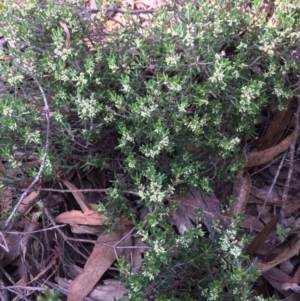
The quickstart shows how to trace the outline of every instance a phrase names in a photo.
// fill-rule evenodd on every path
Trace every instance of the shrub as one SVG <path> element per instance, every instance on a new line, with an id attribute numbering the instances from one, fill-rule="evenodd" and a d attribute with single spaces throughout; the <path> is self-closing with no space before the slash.
<path id="1" fill-rule="evenodd" d="M 147 26 L 142 27 L 142 16 L 125 14 L 126 25 L 107 34 L 104 27 L 105 14 L 100 15 L 91 26 L 88 12 L 75 0 L 58 5 L 50 1 L 45 5 L 29 0 L 19 4 L 6 0 L 0 6 L 1 33 L 10 43 L 10 47 L 1 49 L 1 125 L 0 158 L 6 161 L 8 171 L 23 167 L 22 162 L 32 156 L 40 160 L 47 154 L 43 176 L 43 180 L 59 178 L 70 169 L 77 167 L 86 171 L 94 167 L 107 168 L 113 175 L 112 184 L 107 194 L 108 203 L 101 206 L 103 213 L 112 218 L 125 214 L 134 222 L 140 236 L 151 248 L 144 256 L 142 274 L 134 274 L 122 258 L 118 264 L 131 291 L 130 300 L 158 299 L 165 300 L 251 300 L 251 285 L 257 276 L 252 266 L 241 253 L 245 239 L 235 241 L 238 228 L 236 219 L 224 232 L 220 229 L 213 242 L 207 238 L 201 226 L 201 217 L 194 227 L 183 234 L 177 234 L 169 220 L 170 209 L 165 202 L 178 189 L 192 187 L 208 192 L 212 191 L 216 180 L 232 179 L 242 166 L 242 153 L 248 139 L 255 135 L 258 115 L 265 106 L 283 109 L 296 90 L 289 82 L 292 75 L 300 71 L 299 62 L 293 54 L 299 39 L 297 1 L 275 1 L 271 18 L 261 7 L 261 1 L 254 0 L 249 5 L 244 1 L 201 1 L 196 5 L 193 0 L 175 1 L 158 9 Z M 36 177 L 38 169 L 24 170 L 22 179 L 15 179 L 7 173 L 6 184 L 25 185 Z M 123 192 L 127 190 L 136 191 L 138 195 L 134 200 Z M 138 215 L 141 211 L 147 214 L 143 221 Z M 47 123 L 47 105 L 50 113 Z"/>

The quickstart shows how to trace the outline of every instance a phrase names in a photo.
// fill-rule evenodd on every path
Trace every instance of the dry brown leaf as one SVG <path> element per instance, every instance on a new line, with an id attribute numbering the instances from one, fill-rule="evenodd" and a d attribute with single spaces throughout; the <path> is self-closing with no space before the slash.
<path id="1" fill-rule="evenodd" d="M 294 237 L 294 241 L 292 242 L 292 246 L 284 246 L 283 251 L 281 250 L 278 255 L 273 261 L 266 263 L 259 263 L 256 267 L 258 271 L 262 273 L 283 262 L 289 259 L 298 253 L 300 249 L 300 240 L 296 237 Z M 280 216 L 276 215 L 254 239 L 251 243 L 246 250 L 246 254 L 250 256 L 254 254 L 264 240 L 267 235 L 274 229 L 276 225 L 279 220 Z M 300 200 L 298 200 L 293 203 L 288 205 L 285 212 L 285 217 L 288 217 L 300 207 Z"/>
<path id="2" fill-rule="evenodd" d="M 272 218 L 270 222 L 265 226 L 261 232 L 256 235 L 256 236 L 247 248 L 246 250 L 246 254 L 249 256 L 252 256 L 259 247 L 265 240 L 265 239 L 276 226 L 276 225 L 279 220 L 280 216 L 278 215 L 277 215 L 273 218 Z"/>
<path id="3" fill-rule="evenodd" d="M 124 284 L 117 280 L 113 279 L 107 279 L 103 281 L 103 285 L 98 285 L 93 289 L 89 295 L 89 297 L 96 299 L 94 300 L 109 301 L 113 301 L 117 299 L 120 299 L 125 301 L 128 300 L 128 297 L 124 297 L 124 293 L 125 294 L 130 292 L 125 288 Z"/>
<path id="4" fill-rule="evenodd" d="M 295 270 L 295 266 L 290 259 L 287 260 L 282 262 L 279 266 L 280 270 L 290 276 L 290 274 L 291 276 L 294 270 Z M 279 254 L 278 252 L 277 256 Z"/>
<path id="5" fill-rule="evenodd" d="M 219 220 L 220 216 L 219 200 L 213 194 L 209 196 L 201 191 L 196 190 L 192 190 L 185 195 L 176 196 L 172 201 L 179 204 L 176 210 L 172 215 L 174 221 L 180 233 L 187 231 L 192 225 L 191 220 L 195 219 L 197 215 L 195 210 L 201 208 L 203 211 L 203 220 L 212 238 L 214 232 L 213 229 L 213 219 Z"/>
<path id="6" fill-rule="evenodd" d="M 262 201 L 258 203 L 260 203 L 266 200 L 271 186 L 265 186 L 261 188 L 258 188 L 254 186 L 252 186 L 251 189 L 250 194 L 255 197 L 261 200 Z M 281 194 L 282 194 L 279 188 L 274 187 L 271 192 L 267 201 L 267 203 L 272 204 L 274 204 L 281 207 L 282 202 L 282 198 Z"/>
<path id="7" fill-rule="evenodd" d="M 68 301 L 81 301 L 84 297 L 88 295 L 104 273 L 113 263 L 117 259 L 113 248 L 109 246 L 94 245 L 95 246 L 90 256 L 85 265 L 83 273 L 78 276 L 72 283 L 69 288 Z"/>
<path id="8" fill-rule="evenodd" d="M 23 278 L 20 278 L 16 283 L 15 285 L 18 286 L 22 286 L 26 287 L 27 283 Z"/>
<path id="9" fill-rule="evenodd" d="M 269 247 L 265 245 L 261 245 L 255 252 L 255 256 L 260 255 L 265 256 L 270 255 L 270 249 Z M 278 247 L 272 250 L 272 256 L 274 256 L 275 257 L 279 255 L 281 251 L 281 248 Z"/>
<path id="10" fill-rule="evenodd" d="M 68 28 L 67 24 L 61 21 L 58 22 L 59 24 L 63 29 L 66 35 L 66 39 L 65 44 L 66 49 L 70 48 L 69 47 L 70 41 L 70 32 Z"/>
<path id="11" fill-rule="evenodd" d="M 276 225 L 279 220 L 279 215 L 277 215 L 271 219 L 261 232 L 257 234 L 257 235 L 246 249 L 246 254 L 250 256 L 252 256 L 264 241 L 265 239 L 269 234 L 276 226 Z M 300 200 L 297 200 L 286 207 L 285 213 L 285 217 L 288 217 L 299 208 L 300 208 Z"/>
<path id="12" fill-rule="evenodd" d="M 288 260 L 287 260 L 283 262 L 279 265 L 280 270 L 290 276 L 293 272 L 295 268 L 295 267 L 294 263 L 293 265 L 290 259 Z"/>
<path id="13" fill-rule="evenodd" d="M 256 204 L 257 211 L 260 215 L 260 218 L 263 223 L 266 224 L 273 218 L 274 214 L 272 212 L 272 206 L 268 205 L 265 206 Z"/>
<path id="14" fill-rule="evenodd" d="M 273 215 L 271 208 L 273 208 L 272 206 L 267 204 L 265 207 L 263 204 L 256 204 L 256 209 L 259 215 L 259 219 L 265 224 L 266 224 L 274 217 L 274 213 Z"/>
<path id="15" fill-rule="evenodd" d="M 289 281 L 291 277 L 283 272 L 279 269 L 274 267 L 268 271 L 263 273 L 263 276 L 270 284 L 272 286 L 286 297 L 287 297 L 293 293 L 291 292 L 287 292 L 286 290 L 282 289 L 282 284 L 285 282 Z"/>
<path id="16" fill-rule="evenodd" d="M 57 223 L 75 224 L 84 225 L 92 225 L 90 226 L 97 225 L 102 225 L 107 219 L 104 215 L 100 215 L 96 212 L 92 210 L 87 211 L 83 213 L 83 212 L 75 210 L 72 210 L 59 214 L 55 219 Z"/>
<path id="17" fill-rule="evenodd" d="M 266 132 L 266 133 L 262 140 L 261 144 L 258 149 L 258 151 L 261 151 L 274 146 L 280 141 L 286 128 L 290 122 L 292 114 L 290 107 L 286 110 L 277 112 L 272 121 Z"/>
<path id="18" fill-rule="evenodd" d="M 241 222 L 241 227 L 244 228 L 249 229 L 250 231 L 254 230 L 258 232 L 262 231 L 262 230 L 264 227 L 263 223 L 260 221 L 256 219 L 257 218 L 251 215 L 244 215 L 243 220 Z"/>
<path id="19" fill-rule="evenodd" d="M 298 253 L 300 249 L 300 240 L 297 238 L 295 238 L 293 244 L 292 242 L 292 246 L 285 246 L 282 251 L 273 261 L 265 263 L 258 263 L 256 267 L 257 271 L 260 273 L 266 272 L 267 271 L 284 261 L 291 258 L 297 254 L 299 254 Z"/>
<path id="20" fill-rule="evenodd" d="M 88 204 L 82 192 L 78 191 L 74 192 L 72 192 L 73 195 L 78 204 L 83 212 L 87 212 L 90 211 L 89 205 Z M 59 180 L 70 190 L 77 190 L 78 188 L 74 185 L 71 183 L 65 180 Z"/>
<path id="21" fill-rule="evenodd" d="M 32 192 L 27 196 L 24 199 L 17 209 L 19 212 L 22 211 L 27 204 L 34 199 L 39 195 L 39 192 L 34 191 Z M 32 207 L 27 210 L 27 212 L 23 215 L 26 215 L 31 211 Z"/>
<path id="22" fill-rule="evenodd" d="M 300 199 L 297 200 L 292 203 L 288 204 L 287 208 L 286 206 L 285 217 L 287 217 L 291 216 L 294 212 L 300 208 Z"/>
<path id="23" fill-rule="evenodd" d="M 118 242 L 123 238 L 124 238 L 129 231 L 127 227 L 122 224 L 120 231 L 111 235 L 99 236 L 97 241 L 99 244 L 95 245 L 93 250 L 85 265 L 83 273 L 77 276 L 70 286 L 68 290 L 68 301 L 80 301 L 90 293 L 93 289 L 96 284 L 100 279 L 104 273 L 113 263 L 117 258 L 117 252 L 115 251 L 115 247 L 118 243 L 118 246 L 126 246 L 131 245 L 131 240 L 129 236 L 128 239 L 123 239 L 119 245 Z M 119 252 L 121 256 L 123 252 Z M 105 243 L 105 245 L 101 244 L 99 243 Z"/>
<path id="24" fill-rule="evenodd" d="M 1 210 L 0 212 L 3 213 L 4 213 L 11 209 L 12 196 L 12 192 L 11 189 L 0 189 Z M 4 177 L 4 173 L 6 169 L 1 160 L 0 162 L 0 179 Z"/>
<path id="25" fill-rule="evenodd" d="M 242 170 L 238 175 L 234 186 L 234 195 L 236 199 L 235 202 L 230 205 L 230 211 L 232 215 L 236 215 L 244 211 L 248 200 L 252 184 L 251 181 L 250 177 L 247 171 Z"/>
<path id="26" fill-rule="evenodd" d="M 70 224 L 72 233 L 81 234 L 93 234 L 98 236 L 102 232 L 103 228 L 102 230 L 101 226 L 94 226 L 80 225 L 72 223 Z"/>
<path id="27" fill-rule="evenodd" d="M 29 284 L 37 280 L 43 275 L 51 268 L 54 266 L 58 257 L 58 254 L 55 254 L 51 260 L 51 262 L 44 268 L 32 279 L 31 280 L 28 284 Z"/>
<path id="28" fill-rule="evenodd" d="M 292 283 L 300 283 L 300 265 L 299 265 L 293 277 L 289 282 Z"/>
<path id="29" fill-rule="evenodd" d="M 1 259 L 1 263 L 3 267 L 5 267 L 9 264 L 17 259 L 23 251 L 23 254 L 21 255 L 25 255 L 27 242 L 32 236 L 32 234 L 27 234 L 38 229 L 39 223 L 38 223 L 27 218 L 23 217 L 19 223 L 24 228 L 24 232 L 28 232 L 26 234 L 22 233 L 18 234 L 14 233 L 6 233 L 4 234 L 7 245 L 9 251 L 5 252 L 3 252 L 3 258 Z M 0 254 L 0 257 L 2 257 L 2 254 Z"/>
<path id="30" fill-rule="evenodd" d="M 187 231 L 192 227 L 192 223 L 190 219 L 180 207 L 178 207 L 174 213 L 172 213 L 173 220 L 178 230 L 181 234 Z"/>
<path id="31" fill-rule="evenodd" d="M 25 287 L 26 289 L 27 283 L 23 277 L 21 277 L 15 284 L 15 288 L 17 292 L 21 295 L 24 294 L 25 290 L 24 291 Z M 24 287 L 24 289 L 22 288 L 20 287 Z"/>
<path id="32" fill-rule="evenodd" d="M 273 147 L 267 149 L 263 151 L 255 151 L 248 154 L 246 158 L 246 168 L 248 168 L 266 163 L 273 159 L 274 157 L 288 149 L 293 141 L 295 133 L 295 130 L 293 133 L 288 136 L 281 142 L 277 145 Z"/>
<path id="33" fill-rule="evenodd" d="M 251 204 L 263 204 L 264 202 L 265 201 L 261 199 L 254 196 L 250 194 L 249 197 L 248 202 L 246 203 Z M 267 202 L 267 206 L 268 205 L 272 204 L 272 199 L 271 202 Z M 281 202 L 280 200 L 280 204 L 281 206 Z"/>
<path id="34" fill-rule="evenodd" d="M 94 300 L 109 301 L 113 301 L 117 299 L 121 299 L 122 297 L 122 300 L 127 301 L 129 297 L 124 297 L 122 296 L 130 291 L 126 289 L 125 290 L 124 284 L 119 281 L 112 279 L 105 279 L 107 280 L 103 280 L 103 284 L 95 286 L 88 296 L 88 297 L 93 299 Z M 57 282 L 59 286 L 65 289 L 68 289 L 70 285 L 71 282 L 72 281 L 64 278 L 57 277 Z"/>
<path id="35" fill-rule="evenodd" d="M 286 290 L 292 290 L 298 294 L 297 299 L 294 299 L 298 301 L 300 296 L 300 286 L 296 283 L 286 282 L 281 285 L 281 289 Z M 286 298 L 285 300 L 287 300 Z"/>

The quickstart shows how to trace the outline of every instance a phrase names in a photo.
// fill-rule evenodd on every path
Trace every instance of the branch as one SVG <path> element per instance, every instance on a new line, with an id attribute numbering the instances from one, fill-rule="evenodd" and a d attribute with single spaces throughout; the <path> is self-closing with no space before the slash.
<path id="1" fill-rule="evenodd" d="M 267 197 L 265 198 L 262 206 L 261 209 L 258 214 L 256 220 L 257 223 L 260 218 L 262 213 L 264 213 L 266 206 L 266 205 L 270 198 L 275 185 L 280 174 L 280 172 L 282 168 L 287 152 L 285 152 L 283 156 L 279 166 L 277 170 L 276 174 L 272 182 L 272 184 L 268 191 Z"/>
<path id="2" fill-rule="evenodd" d="M 95 9 L 87 9 L 81 13 L 80 14 L 88 13 L 92 14 L 102 12 L 100 11 L 109 12 L 118 13 L 127 14 L 125 13 L 134 14 L 140 14 L 144 13 L 145 14 L 149 13 L 149 14 L 158 12 L 157 11 L 157 10 L 152 9 L 136 10 L 127 10 L 121 9 L 114 7 L 107 7 L 109 8 Z"/>
<path id="3" fill-rule="evenodd" d="M 290 150 L 289 167 L 288 173 L 283 192 L 282 199 L 282 204 L 280 212 L 280 221 L 282 222 L 285 217 L 285 213 L 288 195 L 289 190 L 290 188 L 290 184 L 293 171 L 294 157 L 295 151 L 295 147 L 300 130 L 300 124 L 299 120 L 300 112 L 300 95 L 297 95 L 298 105 L 297 111 L 295 115 L 295 134 L 293 140 L 293 141 L 290 146 Z"/>
<path id="4" fill-rule="evenodd" d="M 42 158 L 40 167 L 38 172 L 34 180 L 33 181 L 23 193 L 9 216 L 6 221 L 5 224 L 5 228 L 7 227 L 15 214 L 17 210 L 17 209 L 33 186 L 37 183 L 42 174 L 43 171 L 45 167 L 48 154 L 49 146 L 50 121 L 50 117 L 48 101 L 44 91 L 40 83 L 34 75 L 26 68 L 15 62 L 13 64 L 18 68 L 22 70 L 26 74 L 32 78 L 38 87 L 41 93 L 44 102 L 45 110 L 44 108 L 46 119 L 46 140 L 44 150 L 44 154 Z"/>
<path id="5" fill-rule="evenodd" d="M 64 189 L 43 188 L 37 188 L 39 189 L 34 189 L 34 191 L 54 192 L 62 193 L 87 192 L 107 192 L 111 189 L 110 188 L 98 189 L 72 189 L 68 190 Z M 128 190 L 124 190 L 123 193 L 131 194 L 135 195 L 140 196 L 138 192 L 136 191 Z"/>

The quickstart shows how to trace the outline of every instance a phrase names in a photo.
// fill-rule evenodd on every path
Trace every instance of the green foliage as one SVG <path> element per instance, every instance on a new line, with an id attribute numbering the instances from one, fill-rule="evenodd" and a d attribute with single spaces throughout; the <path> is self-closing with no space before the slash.
<path id="1" fill-rule="evenodd" d="M 38 296 L 37 299 L 37 301 L 59 301 L 60 299 L 59 300 L 60 291 L 58 290 L 53 293 L 52 294 L 50 290 L 48 287 L 46 288 L 44 293 L 45 297 Z"/>
<path id="2" fill-rule="evenodd" d="M 260 7 L 262 1 L 254 1 L 248 9 L 244 1 L 199 1 L 197 7 L 193 0 L 185 0 L 182 7 L 175 1 L 168 7 L 161 7 L 148 26 L 142 29 L 142 18 L 138 17 L 108 36 L 104 31 L 104 15 L 95 20 L 93 31 L 90 26 L 88 12 L 84 13 L 79 1 L 69 0 L 58 6 L 51 1 L 41 6 L 38 1 L 24 0 L 22 7 L 9 0 L 0 5 L 0 32 L 10 43 L 10 48 L 0 50 L 1 74 L 5 74 L 5 81 L 1 79 L 0 158 L 7 162 L 8 172 L 22 167 L 22 161 L 32 156 L 40 160 L 44 155 L 46 138 L 49 134 L 49 148 L 43 179 L 58 177 L 75 166 L 87 170 L 98 166 L 110 170 L 115 176 L 107 196 L 108 203 L 99 207 L 110 219 L 125 214 L 136 224 L 137 233 L 150 248 L 144 256 L 142 274 L 135 274 L 124 260 L 120 259 L 119 267 L 130 291 L 130 301 L 154 297 L 158 300 L 251 300 L 251 285 L 257 276 L 252 265 L 242 253 L 246 238 L 237 240 L 238 230 L 237 222 L 233 220 L 226 230 L 219 229 L 213 242 L 207 238 L 202 229 L 200 216 L 195 226 L 183 234 L 177 234 L 170 222 L 170 209 L 165 202 L 178 188 L 193 187 L 212 192 L 215 179 L 231 179 L 242 166 L 241 144 L 255 134 L 258 115 L 265 106 L 283 109 L 298 87 L 289 88 L 287 77 L 300 71 L 299 62 L 290 55 L 298 45 L 299 35 L 297 27 L 299 15 L 295 1 L 283 2 L 275 0 L 273 27 L 269 23 Z M 22 171 L 22 178 L 16 179 L 7 173 L 5 183 L 10 186 L 12 182 L 21 185 L 34 178 L 38 170 Z M 40 86 L 46 95 L 50 107 L 51 128 L 47 134 L 45 107 Z M 125 194 L 125 190 L 135 191 L 137 196 L 134 202 Z M 86 43 L 93 40 L 95 50 L 91 52 Z M 70 36 L 69 42 L 61 22 L 67 26 Z M 141 222 L 139 214 L 142 210 L 146 217 Z M 16 157 L 16 152 L 24 154 L 21 159 Z"/>
<path id="3" fill-rule="evenodd" d="M 276 227 L 276 231 L 278 236 L 278 240 L 281 242 L 284 242 L 285 239 L 287 234 L 289 233 L 291 229 L 287 227 L 287 228 L 282 227 L 281 225 L 277 224 Z"/>

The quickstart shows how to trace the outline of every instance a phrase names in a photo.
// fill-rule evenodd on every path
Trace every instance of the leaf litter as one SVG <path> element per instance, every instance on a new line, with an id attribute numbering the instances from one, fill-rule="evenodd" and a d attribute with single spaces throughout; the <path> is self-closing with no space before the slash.
<path id="1" fill-rule="evenodd" d="M 128 292 L 122 283 L 111 277 L 112 266 L 118 258 L 125 257 L 136 272 L 142 273 L 142 256 L 148 247 L 138 238 L 134 237 L 134 228 L 131 222 L 122 218 L 116 219 L 113 225 L 119 230 L 108 234 L 101 228 L 108 220 L 106 216 L 98 214 L 91 206 L 85 192 L 79 191 L 73 179 L 75 174 L 72 170 L 71 175 L 58 181 L 56 191 L 42 193 L 43 183 L 38 184 L 28 195 L 18 207 L 19 214 L 16 221 L 11 223 L 9 229 L 0 233 L 0 256 L 2 263 L 0 274 L 0 281 L 6 285 L 15 285 L 18 292 L 25 292 L 28 285 L 46 285 L 55 289 L 59 288 L 69 301 L 92 300 L 110 301 L 121 297 Z M 277 112 L 266 129 L 258 147 L 245 153 L 245 166 L 237 175 L 232 191 L 236 201 L 228 204 L 230 211 L 229 219 L 235 215 L 245 211 L 241 225 L 246 233 L 253 236 L 253 240 L 245 249 L 249 257 L 257 259 L 256 269 L 262 274 L 258 283 L 267 281 L 273 290 L 280 293 L 289 300 L 300 300 L 300 259 L 298 255 L 300 245 L 298 212 L 300 207 L 299 184 L 300 162 L 292 159 L 293 168 L 283 160 L 283 170 L 279 172 L 278 158 L 292 149 L 299 134 L 299 122 L 290 129 L 294 111 L 290 103 L 287 110 Z M 222 218 L 220 208 L 222 204 L 215 194 L 208 195 L 198 190 L 191 190 L 184 194 L 178 194 L 168 202 L 177 204 L 177 209 L 170 215 L 179 233 L 183 233 L 192 227 L 199 211 L 202 211 L 203 223 L 212 239 L 214 235 L 214 223 L 220 222 Z M 132 10 L 136 9 L 145 10 L 140 28 L 146 28 L 157 8 L 168 2 L 160 0 L 123 1 L 120 9 L 106 10 L 107 19 L 103 30 L 107 33 L 126 25 L 122 8 Z M 11 208 L 13 188 L 0 191 L 4 196 L 1 200 L 1 214 Z M 18 267 L 18 274 L 4 283 L 3 270 L 13 265 Z M 51 208 L 60 208 L 58 213 L 54 215 L 46 208 L 49 223 L 36 222 L 43 213 L 43 206 Z M 91 26 L 94 33 L 94 40 L 83 38 L 92 53 L 95 49 L 94 45 L 98 43 L 96 26 Z M 65 33 L 65 48 L 69 47 L 70 33 L 66 24 L 61 20 L 59 24 Z M 284 240 L 280 241 L 275 230 L 279 223 L 288 230 L 285 235 Z M 66 192 L 60 192 L 63 184 L 73 196 L 68 207 L 64 206 Z M 95 189 L 104 189 L 105 181 L 103 171 L 101 171 L 101 185 L 93 183 Z M 24 170 L 38 166 L 38 161 L 24 162 Z M 86 261 L 82 270 L 71 258 L 79 258 Z M 0 178 L 5 177 L 5 165 L 0 160 Z M 276 25 L 276 16 L 272 15 L 267 24 L 272 27 Z M 96 2 L 91 0 L 88 8 L 96 10 Z M 272 11 L 272 7 L 268 5 L 265 9 L 266 16 Z M 91 20 L 97 22 L 97 12 L 91 14 Z M 38 200 L 46 199 L 44 206 L 38 205 Z M 258 292 L 262 289 L 257 285 L 253 290 Z M 292 177 L 287 181 L 288 172 L 292 173 Z M 59 265 L 64 273 L 58 272 Z M 133 12 L 131 20 L 136 20 Z M 15 170 L 14 175 L 18 175 L 19 171 Z M 70 242 L 77 243 L 75 248 Z M 274 182 L 274 175 L 278 176 Z M 107 8 L 104 2 L 103 8 Z"/>

